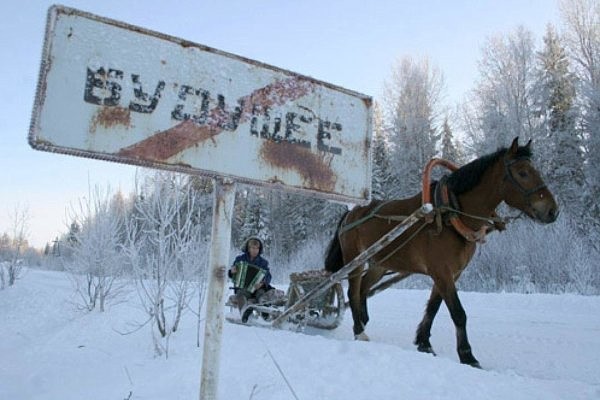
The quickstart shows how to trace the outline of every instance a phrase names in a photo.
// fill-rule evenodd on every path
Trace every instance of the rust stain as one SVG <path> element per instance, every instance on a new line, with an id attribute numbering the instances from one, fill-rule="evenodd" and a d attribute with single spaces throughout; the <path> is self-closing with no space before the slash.
<path id="1" fill-rule="evenodd" d="M 131 116 L 129 108 L 119 107 L 101 107 L 96 113 L 92 119 L 91 123 L 90 132 L 94 133 L 100 127 L 107 129 L 113 128 L 117 126 L 122 126 L 129 127 L 131 124 Z"/>
<path id="2" fill-rule="evenodd" d="M 203 125 L 199 125 L 189 120 L 181 123 L 169 129 L 155 134 L 135 144 L 120 150 L 117 155 L 155 161 L 163 161 L 174 156 L 187 148 L 197 145 L 209 139 L 214 141 L 214 137 L 223 132 L 223 123 L 229 118 L 220 108 L 216 107 L 209 111 L 207 123 Z M 238 101 L 244 104 L 240 118 L 239 125 L 251 120 L 253 106 L 257 105 L 265 107 L 279 106 L 304 96 L 314 90 L 314 83 L 305 79 L 295 77 L 285 80 L 279 80 L 262 88 L 256 90 L 249 95 L 242 97 Z"/>
<path id="3" fill-rule="evenodd" d="M 328 164 L 324 159 L 313 153 L 309 149 L 287 142 L 277 142 L 268 140 L 263 143 L 260 152 L 260 157 L 265 161 L 271 165 L 283 169 L 294 170 L 300 174 L 305 184 L 312 188 L 324 191 L 332 191 L 334 190 L 337 177 Z"/>
<path id="4" fill-rule="evenodd" d="M 199 126 L 190 120 L 187 120 L 167 130 L 158 133 L 147 139 L 125 148 L 121 149 L 118 154 L 122 156 L 152 160 L 165 160 L 189 147 L 193 146 L 214 138 L 221 131 L 210 126 Z"/>

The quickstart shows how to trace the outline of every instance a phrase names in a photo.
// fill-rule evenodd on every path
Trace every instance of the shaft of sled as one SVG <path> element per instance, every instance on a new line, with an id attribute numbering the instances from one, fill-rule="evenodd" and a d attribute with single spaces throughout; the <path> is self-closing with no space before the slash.
<path id="1" fill-rule="evenodd" d="M 401 281 L 411 275 L 413 273 L 405 272 L 398 272 L 393 276 L 382 282 L 373 287 L 368 293 L 367 297 L 371 297 L 380 292 L 384 290 Z"/>
<path id="2" fill-rule="evenodd" d="M 398 272 L 393 276 L 385 281 L 378 284 L 372 288 L 367 295 L 367 299 L 382 291 L 390 287 L 394 284 L 399 282 L 411 275 L 413 273 L 405 272 Z M 349 307 L 349 301 L 345 301 L 345 307 Z"/>
<path id="3" fill-rule="evenodd" d="M 362 265 L 378 252 L 401 235 L 405 231 L 425 216 L 433 211 L 432 204 L 426 203 L 401 222 L 389 232 L 382 237 L 350 262 L 324 280 L 274 320 L 271 326 L 278 327 L 288 317 L 292 314 L 302 309 L 310 301 L 323 293 L 338 282 L 347 277 L 353 270 Z"/>

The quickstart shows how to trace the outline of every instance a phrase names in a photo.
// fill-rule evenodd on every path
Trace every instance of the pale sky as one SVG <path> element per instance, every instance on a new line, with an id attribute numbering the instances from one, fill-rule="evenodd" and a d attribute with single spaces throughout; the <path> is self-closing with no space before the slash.
<path id="1" fill-rule="evenodd" d="M 539 45 L 547 23 L 560 24 L 558 8 L 555 0 L 376 0 L 369 2 L 363 0 L 243 1 L 163 1 L 92 0 L 63 2 L 68 6 L 205 45 L 296 72 L 377 98 L 395 60 L 404 55 L 426 57 L 444 73 L 449 106 L 462 99 L 477 79 L 477 65 L 481 48 L 489 36 L 511 32 L 520 24 L 533 32 Z M 36 151 L 28 147 L 27 138 L 40 62 L 47 10 L 53 1 L 4 1 L 0 18 L 0 39 L 3 61 L 0 65 L 0 79 L 3 96 L 0 123 L 0 233 L 9 231 L 12 212 L 18 207 L 29 210 L 29 240 L 32 245 L 42 247 L 67 229 L 66 210 L 87 194 L 89 184 L 128 192 L 133 185 L 136 167 Z"/>

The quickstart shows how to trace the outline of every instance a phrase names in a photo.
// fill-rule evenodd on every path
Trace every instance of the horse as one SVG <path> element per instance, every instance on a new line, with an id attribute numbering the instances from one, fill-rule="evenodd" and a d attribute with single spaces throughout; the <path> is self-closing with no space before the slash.
<path id="1" fill-rule="evenodd" d="M 402 219 L 420 207 L 430 196 L 439 199 L 440 187 L 446 201 L 438 205 L 434 204 L 435 216 L 408 228 L 402 235 L 376 254 L 364 265 L 351 272 L 348 277 L 348 297 L 352 315 L 354 337 L 358 340 L 369 340 L 365 328 L 369 320 L 367 301 L 370 289 L 385 275 L 396 272 L 407 276 L 414 273 L 431 276 L 433 284 L 423 317 L 417 328 L 414 343 L 420 352 L 435 354 L 430 341 L 432 324 L 442 302 L 447 306 L 456 330 L 457 352 L 461 363 L 480 368 L 480 364 L 474 356 L 468 340 L 466 327 L 467 317 L 458 295 L 455 283 L 474 255 L 477 243 L 483 241 L 485 233 L 506 228 L 503 221 L 494 211 L 503 201 L 512 208 L 519 210 L 534 221 L 546 224 L 554 222 L 559 214 L 557 203 L 532 163 L 531 139 L 525 146 L 519 146 L 517 136 L 508 149 L 504 147 L 462 166 L 436 183 L 430 184 L 420 193 L 410 198 L 385 201 L 375 200 L 368 205 L 356 207 L 342 215 L 336 232 L 327 249 L 325 259 L 325 270 L 332 272 L 338 271 L 397 225 Z"/>

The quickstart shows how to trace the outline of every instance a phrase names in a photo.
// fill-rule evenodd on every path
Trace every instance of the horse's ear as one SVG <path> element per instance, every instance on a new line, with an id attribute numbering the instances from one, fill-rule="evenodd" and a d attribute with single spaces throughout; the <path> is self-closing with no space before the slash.
<path id="1" fill-rule="evenodd" d="M 530 153 L 531 153 L 531 151 L 532 139 L 530 139 L 525 146 L 524 146 L 526 150 Z"/>
<path id="2" fill-rule="evenodd" d="M 518 137 L 515 137 L 515 138 L 512 143 L 509 150 L 509 154 L 514 157 L 517 153 L 519 145 L 518 144 Z"/>

